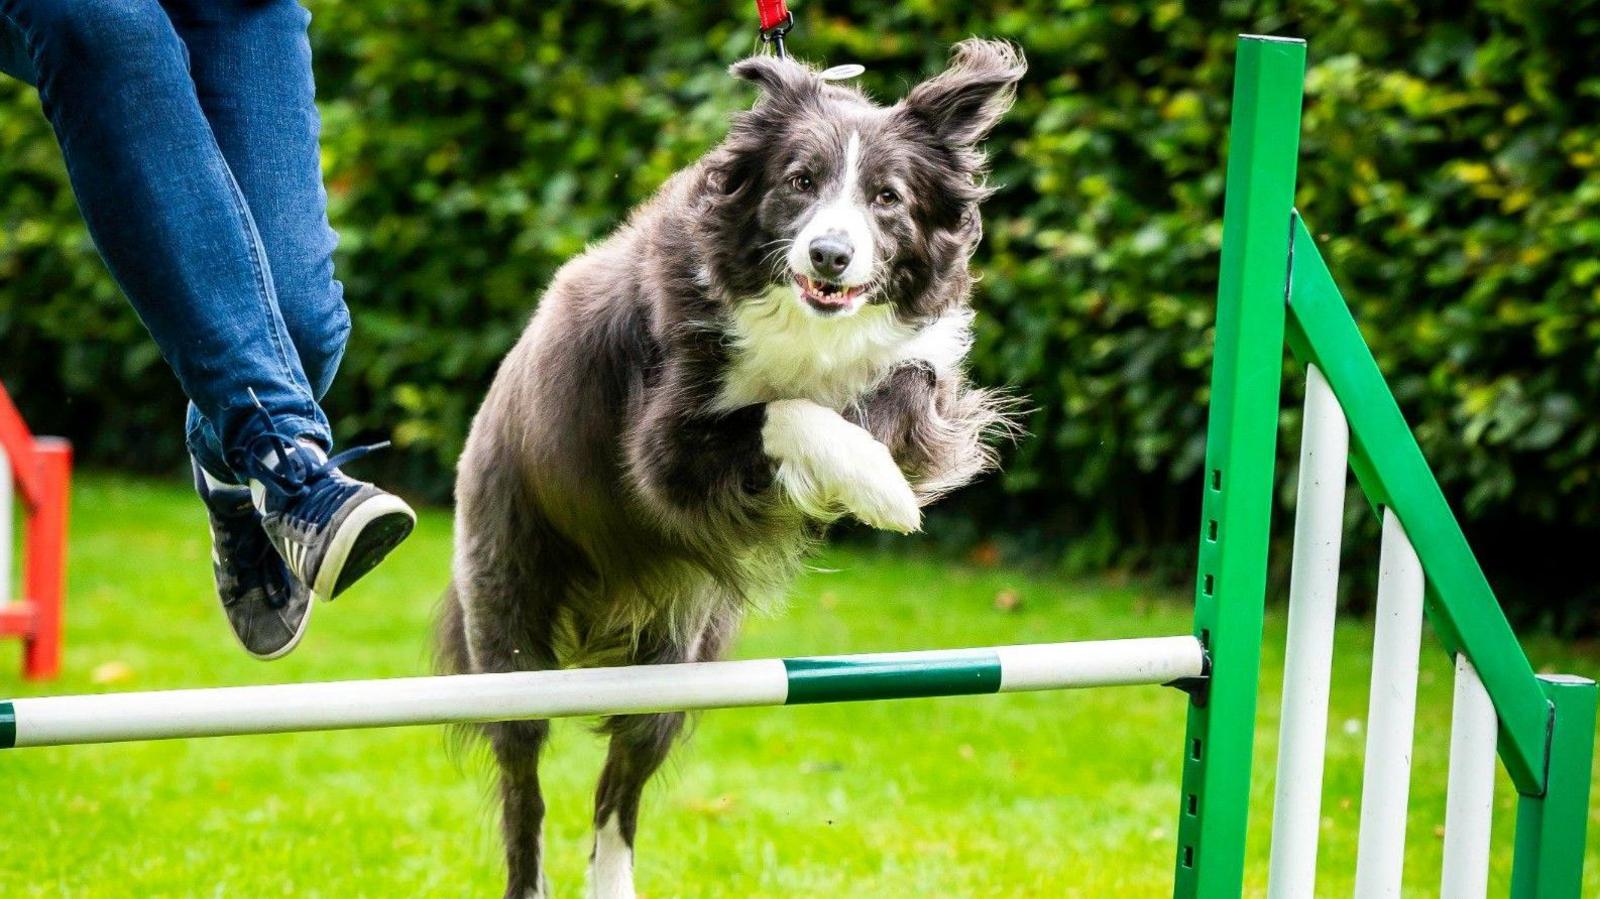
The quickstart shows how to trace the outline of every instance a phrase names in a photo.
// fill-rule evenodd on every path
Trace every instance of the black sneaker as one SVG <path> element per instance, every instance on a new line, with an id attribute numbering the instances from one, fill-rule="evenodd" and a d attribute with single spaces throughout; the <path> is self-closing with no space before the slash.
<path id="1" fill-rule="evenodd" d="M 223 484 L 208 478 L 198 462 L 193 462 L 194 487 L 209 511 L 214 576 L 221 605 L 233 632 L 243 649 L 260 660 L 281 658 L 297 646 L 306 631 L 311 612 L 310 591 L 297 582 L 269 542 L 248 488 Z"/>
<path id="2" fill-rule="evenodd" d="M 320 447 L 270 431 L 259 436 L 251 450 L 247 475 L 255 509 L 260 513 L 264 532 L 294 576 L 322 600 L 332 600 L 371 570 L 411 533 L 416 515 L 403 500 L 368 483 L 345 476 L 339 466 L 387 444 L 352 449 L 328 459 Z"/>

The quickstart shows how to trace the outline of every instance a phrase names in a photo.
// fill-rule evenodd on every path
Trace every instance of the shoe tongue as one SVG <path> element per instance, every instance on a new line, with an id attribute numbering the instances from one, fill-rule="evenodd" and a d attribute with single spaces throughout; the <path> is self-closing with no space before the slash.
<path id="1" fill-rule="evenodd" d="M 317 444 L 307 439 L 301 438 L 295 441 L 296 447 L 310 458 L 316 466 L 328 461 L 327 453 Z M 248 482 L 252 504 L 263 515 L 267 513 L 266 498 L 266 486 L 261 479 L 253 478 Z M 285 462 L 274 449 L 259 459 L 266 470 L 277 471 Z"/>
<path id="2" fill-rule="evenodd" d="M 201 475 L 208 491 L 214 494 L 230 494 L 236 492 L 242 492 L 246 489 L 244 485 L 231 483 L 220 480 L 201 467 Z"/>
<path id="3" fill-rule="evenodd" d="M 311 456 L 315 463 L 320 464 L 328 459 L 327 454 L 318 444 L 302 437 L 294 442 L 302 451 Z M 271 450 L 259 458 L 262 464 L 270 470 L 276 470 L 282 465 L 283 461 L 276 450 Z"/>

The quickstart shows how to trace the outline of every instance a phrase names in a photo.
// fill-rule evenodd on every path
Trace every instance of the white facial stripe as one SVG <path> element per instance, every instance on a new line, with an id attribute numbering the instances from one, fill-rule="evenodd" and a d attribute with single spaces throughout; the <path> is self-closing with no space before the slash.
<path id="1" fill-rule="evenodd" d="M 842 182 L 841 194 L 845 196 L 853 195 L 856 191 L 858 178 L 860 143 L 859 132 L 852 132 L 847 142 L 845 172 Z"/>
<path id="2" fill-rule="evenodd" d="M 789 261 L 793 271 L 819 278 L 823 275 L 812 268 L 809 257 L 809 248 L 812 241 L 825 235 L 834 234 L 843 235 L 853 249 L 850 263 L 836 279 L 847 286 L 858 286 L 870 280 L 875 261 L 875 247 L 868 209 L 859 186 L 860 132 L 852 132 L 847 141 L 843 172 L 837 191 L 817 208 L 811 219 L 802 227 L 789 252 Z M 828 275 L 826 280 L 835 280 L 834 276 Z"/>

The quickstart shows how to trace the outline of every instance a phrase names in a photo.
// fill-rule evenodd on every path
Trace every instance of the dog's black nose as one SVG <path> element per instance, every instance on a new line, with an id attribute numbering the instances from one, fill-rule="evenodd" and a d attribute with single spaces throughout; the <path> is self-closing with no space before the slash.
<path id="1" fill-rule="evenodd" d="M 816 275 L 825 278 L 838 278 L 850 264 L 853 254 L 853 249 L 847 241 L 839 237 L 826 235 L 814 239 L 809 246 L 809 259 Z"/>

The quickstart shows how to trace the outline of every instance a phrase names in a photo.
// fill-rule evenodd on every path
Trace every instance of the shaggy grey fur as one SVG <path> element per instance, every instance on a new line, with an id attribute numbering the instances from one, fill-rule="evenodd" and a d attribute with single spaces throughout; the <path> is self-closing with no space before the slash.
<path id="1" fill-rule="evenodd" d="M 778 465 L 762 444 L 767 404 L 719 407 L 736 349 L 730 322 L 740 304 L 784 302 L 795 275 L 775 248 L 793 239 L 816 199 L 794 185 L 826 184 L 842 164 L 848 134 L 857 135 L 861 184 L 894 183 L 905 196 L 872 208 L 876 279 L 866 304 L 887 307 L 909 333 L 954 314 L 964 336 L 971 283 L 968 261 L 982 233 L 977 205 L 987 194 L 979 144 L 1007 107 L 1025 64 L 1009 44 L 971 39 L 955 47 L 950 67 L 887 109 L 795 62 L 757 56 L 731 69 L 762 89 L 754 109 L 734 115 L 728 138 L 697 164 L 675 175 L 614 234 L 567 264 L 555 277 L 521 340 L 505 359 L 473 426 L 459 466 L 454 574 L 439 626 L 440 662 L 450 672 L 491 672 L 602 664 L 649 664 L 714 659 L 728 646 L 748 605 L 783 589 L 827 522 L 803 515 L 783 491 Z M 1001 395 L 971 386 L 958 365 L 911 358 L 873 372 L 836 411 L 886 446 L 922 504 L 993 465 L 990 436 L 1007 423 Z M 535 720 L 484 727 L 500 767 L 509 897 L 543 896 L 539 835 L 544 810 L 536 765 L 549 725 Z M 604 724 L 612 743 L 596 795 L 596 826 L 615 813 L 627 844 L 633 844 L 640 793 L 682 727 L 682 714 L 615 717 Z"/>

